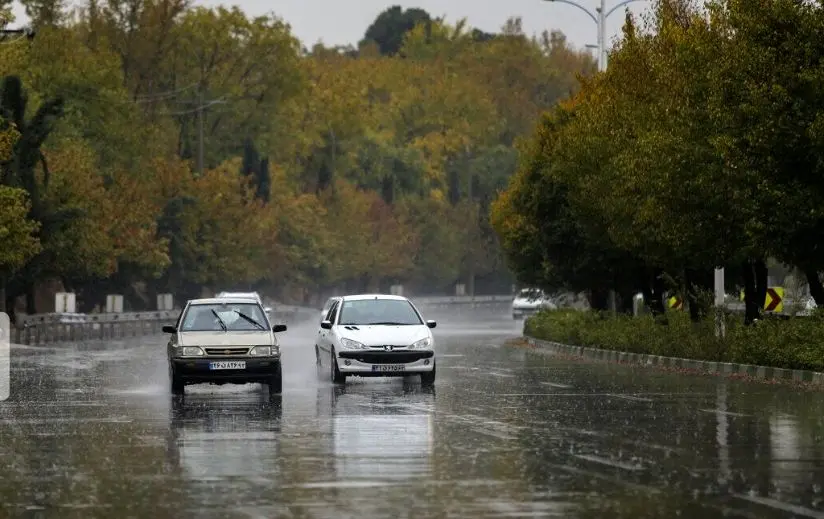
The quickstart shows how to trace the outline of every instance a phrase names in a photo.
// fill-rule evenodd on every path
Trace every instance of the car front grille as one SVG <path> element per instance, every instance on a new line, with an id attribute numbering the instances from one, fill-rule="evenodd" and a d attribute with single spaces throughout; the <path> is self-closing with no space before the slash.
<path id="1" fill-rule="evenodd" d="M 206 354 L 210 356 L 230 356 L 247 355 L 250 349 L 249 347 L 206 347 L 205 350 Z"/>
<path id="2" fill-rule="evenodd" d="M 342 351 L 338 354 L 341 358 L 350 359 L 369 364 L 384 364 L 409 363 L 434 356 L 433 351 L 418 351 L 380 352 L 376 351 L 372 352 L 360 351 Z"/>

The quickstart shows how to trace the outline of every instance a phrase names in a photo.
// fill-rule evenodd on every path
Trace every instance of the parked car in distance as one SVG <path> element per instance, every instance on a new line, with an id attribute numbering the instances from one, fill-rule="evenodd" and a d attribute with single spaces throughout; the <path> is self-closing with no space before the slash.
<path id="1" fill-rule="evenodd" d="M 557 306 L 542 290 L 533 288 L 525 288 L 518 292 L 513 301 L 511 307 L 513 319 L 519 319 L 536 313 L 540 310 L 545 308 L 550 309 L 557 309 Z"/>
<path id="2" fill-rule="evenodd" d="M 267 316 L 271 317 L 272 308 L 268 306 L 264 305 L 263 300 L 257 292 L 227 292 L 223 291 L 225 292 L 221 292 L 214 297 L 219 298 L 247 298 L 255 300 L 263 306 Z"/>
<path id="3" fill-rule="evenodd" d="M 420 375 L 422 385 L 429 386 L 434 384 L 436 373 L 435 342 L 431 330 L 437 326 L 434 320 L 425 321 L 416 307 L 405 297 L 393 295 L 371 294 L 341 296 L 335 299 L 320 324 L 315 346 L 316 360 L 319 376 L 326 372 L 334 383 L 343 384 L 348 376 L 375 377 Z"/>
<path id="4" fill-rule="evenodd" d="M 176 394 L 183 394 L 186 385 L 202 383 L 219 384 L 234 384 L 259 383 L 267 385 L 270 395 L 280 394 L 282 390 L 282 376 L 281 353 L 276 333 L 286 331 L 286 324 L 271 325 L 262 305 L 257 301 L 247 298 L 217 298 L 189 300 L 183 309 L 175 325 L 163 325 L 163 332 L 171 334 L 167 347 L 168 366 L 172 392 Z"/>

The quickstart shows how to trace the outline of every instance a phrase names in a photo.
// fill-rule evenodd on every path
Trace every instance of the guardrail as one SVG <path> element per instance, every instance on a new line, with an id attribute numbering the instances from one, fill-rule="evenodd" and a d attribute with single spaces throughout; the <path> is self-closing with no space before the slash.
<path id="1" fill-rule="evenodd" d="M 181 310 L 161 311 L 85 314 L 79 313 L 60 313 L 27 315 L 19 316 L 18 324 L 11 329 L 11 342 L 16 344 L 41 345 L 65 342 L 117 339 L 142 336 L 157 335 L 163 325 L 174 324 Z M 315 309 L 289 305 L 272 305 L 272 320 L 277 323 L 288 324 L 315 317 Z"/>
<path id="2" fill-rule="evenodd" d="M 83 314 L 79 313 L 61 313 L 22 315 L 18 317 L 18 323 L 11 331 L 11 342 L 16 344 L 37 345 L 64 342 L 117 339 L 158 334 L 164 324 L 173 324 L 177 319 L 181 310 L 111 313 Z M 508 305 L 513 297 L 508 295 L 493 296 L 431 297 L 411 298 L 417 305 L 431 307 L 458 307 L 462 309 L 492 308 L 498 305 Z M 301 306 L 274 304 L 272 308 L 272 321 L 277 323 L 292 324 L 317 317 L 320 310 Z"/>

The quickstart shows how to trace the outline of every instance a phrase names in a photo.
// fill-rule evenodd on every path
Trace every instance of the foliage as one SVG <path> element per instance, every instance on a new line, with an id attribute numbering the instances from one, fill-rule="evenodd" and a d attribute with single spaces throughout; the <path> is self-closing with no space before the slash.
<path id="1" fill-rule="evenodd" d="M 331 291 L 388 290 L 390 284 L 405 284 L 410 292 L 452 292 L 457 282 L 473 285 L 475 278 L 506 286 L 510 283 L 498 240 L 486 217 L 490 202 L 517 165 L 516 137 L 533 126 L 538 115 L 577 87 L 576 75 L 593 71 L 590 55 L 569 48 L 560 34 L 529 39 L 513 19 L 498 34 L 484 34 L 459 21 L 453 26 L 420 10 L 391 8 L 375 19 L 358 50 L 316 47 L 306 53 L 286 22 L 274 15 L 251 17 L 236 7 L 194 7 L 181 0 L 85 4 L 71 17 L 63 2 L 27 2 L 38 32 L 35 38 L 0 47 L 0 76 L 5 77 L 0 107 L 20 138 L 1 142 L 9 155 L 2 161 L 3 221 L 18 234 L 21 254 L 4 263 L 6 300 L 34 313 L 38 286 L 55 280 L 77 293 L 81 311 L 102 305 L 107 293 L 124 294 L 127 309 L 153 308 L 156 293 L 173 292 L 178 300 L 226 289 L 255 289 L 281 298 L 302 298 Z"/>
<path id="2" fill-rule="evenodd" d="M 824 8 L 817 4 L 784 0 L 769 2 L 715 0 L 703 8 L 688 0 L 659 0 L 649 18 L 641 25 L 628 13 L 622 38 L 611 54 L 607 71 L 583 82 L 581 90 L 541 120 L 523 149 L 520 167 L 492 207 L 491 220 L 520 283 L 591 291 L 593 299 L 602 297 L 604 289 L 615 289 L 624 300 L 641 291 L 656 313 L 664 311 L 660 303 L 666 289 L 686 295 L 693 320 L 699 322 L 709 303 L 699 295 L 712 289 L 712 269 L 726 266 L 729 293 L 746 287 L 747 324 L 758 318 L 766 291 L 768 258 L 776 258 L 805 272 L 818 305 L 824 305 L 824 292 L 819 275 L 824 269 L 820 238 L 824 229 L 819 200 L 822 195 L 820 130 L 824 48 L 815 35 L 824 28 Z M 601 299 L 592 306 L 603 308 Z"/>
<path id="3" fill-rule="evenodd" d="M 40 244 L 35 235 L 39 224 L 27 218 L 30 207 L 24 190 L 0 185 L 0 241 L 4 244 L 0 253 L 0 277 L 4 278 L 11 273 L 24 266 L 27 261 L 39 251 Z M 4 279 L 0 279 L 1 286 Z"/>
<path id="4" fill-rule="evenodd" d="M 780 368 L 824 371 L 824 343 L 820 338 L 824 329 L 824 312 L 816 311 L 812 316 L 795 318 L 785 321 L 777 319 L 762 320 L 755 326 L 745 326 L 732 315 L 726 315 L 726 336 L 722 339 L 715 337 L 715 322 L 710 318 L 693 323 L 685 314 L 674 312 L 667 326 L 662 327 L 650 316 L 629 317 L 625 316 L 608 317 L 594 312 L 571 310 L 545 311 L 528 318 L 524 326 L 524 334 L 539 339 L 580 346 L 643 354 L 723 362 L 731 362 Z"/>

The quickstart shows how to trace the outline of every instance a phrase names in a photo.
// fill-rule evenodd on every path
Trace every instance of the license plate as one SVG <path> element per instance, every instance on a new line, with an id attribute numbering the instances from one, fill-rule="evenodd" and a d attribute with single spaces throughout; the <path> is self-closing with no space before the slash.
<path id="1" fill-rule="evenodd" d="M 219 361 L 217 362 L 210 362 L 209 367 L 210 370 L 215 370 L 238 369 L 246 369 L 246 361 Z"/>
<path id="2" fill-rule="evenodd" d="M 400 372 L 405 371 L 405 366 L 401 365 L 372 365 L 372 372 Z"/>

